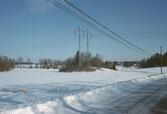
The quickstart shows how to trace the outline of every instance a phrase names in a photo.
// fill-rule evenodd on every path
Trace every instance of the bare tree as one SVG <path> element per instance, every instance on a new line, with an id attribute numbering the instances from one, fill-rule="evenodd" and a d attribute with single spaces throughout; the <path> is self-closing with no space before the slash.
<path id="1" fill-rule="evenodd" d="M 5 56 L 0 56 L 0 70 L 1 72 L 6 71 L 8 71 L 14 68 L 15 64 L 14 60 Z"/>

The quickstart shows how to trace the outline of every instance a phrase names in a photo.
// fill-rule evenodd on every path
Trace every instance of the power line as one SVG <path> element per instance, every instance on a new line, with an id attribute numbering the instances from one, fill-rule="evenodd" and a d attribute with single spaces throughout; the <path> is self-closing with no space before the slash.
<path id="1" fill-rule="evenodd" d="M 167 32 L 160 32 L 156 31 L 158 32 L 152 31 L 150 32 L 138 32 L 124 33 L 118 33 L 120 34 L 133 35 L 148 35 L 157 34 L 161 34 L 162 36 L 162 34 L 166 35 L 167 33 Z"/>
<path id="2" fill-rule="evenodd" d="M 80 16 L 76 13 L 74 12 L 70 9 L 66 7 L 60 3 L 55 0 L 47 0 L 50 2 L 54 5 L 62 9 L 64 9 L 62 10 L 69 14 L 73 16 L 73 17 L 78 19 L 82 22 L 93 28 L 99 32 L 101 32 L 101 33 L 106 35 L 113 39 L 113 40 L 117 40 L 119 43 L 119 40 L 118 39 L 114 39 L 114 37 L 106 33 L 104 32 L 106 31 L 104 31 L 95 25 L 94 25 Z"/>
<path id="3" fill-rule="evenodd" d="M 125 39 L 121 36 L 118 34 L 114 32 L 109 28 L 102 24 L 98 21 L 93 18 L 77 7 L 73 4 L 66 0 L 64 0 L 65 2 L 75 9 L 88 18 L 94 22 L 102 27 L 106 30 L 110 32 L 116 36 L 120 39 L 127 43 L 128 44 L 136 48 L 137 49 L 142 51 L 146 53 L 150 53 L 145 50 L 139 47 Z"/>
<path id="4" fill-rule="evenodd" d="M 57 1 L 55 0 L 47 0 L 49 1 L 54 5 L 62 9 L 64 9 L 62 10 L 69 14 L 78 19 L 82 22 L 88 25 L 89 26 L 90 26 L 99 32 L 100 32 L 105 35 L 109 37 L 110 38 L 111 38 L 116 41 L 127 47 L 136 51 L 143 54 L 146 54 L 146 52 L 139 50 L 135 48 L 133 48 L 130 46 L 121 41 L 107 33 L 103 30 L 97 26 L 91 23 L 87 20 L 80 16 L 72 10 L 66 7 Z"/>
<path id="5" fill-rule="evenodd" d="M 130 46 L 124 42 L 123 42 L 120 40 L 111 35 L 103 30 L 99 27 L 93 24 L 76 13 L 72 10 L 66 7 L 57 1 L 55 0 L 48 0 L 49 2 L 58 7 L 67 13 L 74 17 L 78 19 L 82 22 L 93 28 L 99 32 L 116 41 L 119 43 L 120 43 L 130 49 L 132 49 L 142 54 L 146 54 L 146 52 L 141 50 L 135 49 L 137 48 L 132 48 L 132 45 Z"/>

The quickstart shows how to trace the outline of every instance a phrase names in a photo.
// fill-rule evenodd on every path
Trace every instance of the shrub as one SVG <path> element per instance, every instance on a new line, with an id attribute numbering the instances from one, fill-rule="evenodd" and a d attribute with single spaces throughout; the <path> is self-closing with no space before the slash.
<path id="1" fill-rule="evenodd" d="M 5 56 L 0 56 L 0 72 L 8 71 L 14 68 L 15 64 L 14 60 L 11 59 Z"/>

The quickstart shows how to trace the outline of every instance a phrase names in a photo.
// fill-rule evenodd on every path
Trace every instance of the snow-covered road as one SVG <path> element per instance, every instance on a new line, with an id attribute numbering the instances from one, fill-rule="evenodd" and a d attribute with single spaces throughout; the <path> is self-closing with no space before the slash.
<path id="1" fill-rule="evenodd" d="M 6 73 L 1 73 L 0 76 L 0 114 L 147 114 L 151 113 L 152 108 L 158 100 L 167 95 L 167 75 L 158 75 L 158 69 L 154 69 L 126 70 L 115 71 L 104 69 L 94 72 L 89 73 L 85 72 L 81 73 L 61 73 L 54 71 L 44 71 L 33 69 L 34 70 L 19 69 Z"/>

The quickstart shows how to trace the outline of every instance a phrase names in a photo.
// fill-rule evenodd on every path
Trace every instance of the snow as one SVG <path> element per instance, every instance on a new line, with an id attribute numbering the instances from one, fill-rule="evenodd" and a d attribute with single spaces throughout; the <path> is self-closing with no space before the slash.
<path id="1" fill-rule="evenodd" d="M 111 112 L 115 114 L 122 114 L 125 110 L 122 108 L 118 110 L 116 107 L 130 107 L 134 105 L 138 101 L 143 98 L 146 93 L 143 92 L 142 95 L 135 94 L 142 91 L 156 92 L 158 88 L 155 85 L 162 83 L 160 87 L 164 88 L 166 81 L 166 74 L 161 75 L 159 74 L 160 70 L 159 68 L 139 69 L 130 69 L 122 68 L 117 71 L 115 71 L 108 69 L 103 68 L 94 72 L 76 72 L 66 73 L 58 72 L 58 70 L 32 69 L 16 69 L 12 71 L 0 73 L 0 114 L 42 114 L 77 114 L 83 113 L 90 114 L 94 113 L 99 114 L 110 114 Z M 162 96 L 165 95 L 165 91 L 167 93 L 163 88 L 161 92 L 160 90 Z M 130 110 L 132 114 L 138 109 Z M 164 68 L 164 73 L 167 73 L 167 68 Z M 152 98 L 157 99 L 157 96 L 152 96 Z M 148 114 L 148 110 L 143 110 L 147 113 Z M 152 85 L 149 89 L 148 85 Z M 151 107 L 149 104 L 147 109 Z M 132 98 L 136 98 L 133 101 Z M 150 103 L 154 105 L 154 102 Z M 143 105 L 139 106 L 142 107 Z"/>
<path id="2" fill-rule="evenodd" d="M 95 72 L 78 72 L 66 73 L 58 72 L 57 68 L 56 70 L 36 69 L 16 69 L 12 71 L 8 72 L 0 73 L 0 87 L 11 85 L 16 85 L 35 84 L 39 84 L 58 83 L 79 83 L 88 83 L 93 84 L 91 83 L 102 84 L 109 84 L 120 81 L 124 81 L 132 79 L 141 78 L 146 76 L 146 74 L 150 75 L 155 73 L 151 73 L 156 71 L 158 72 L 159 69 L 158 68 L 154 69 L 149 69 L 146 73 L 144 69 L 127 70 L 115 71 L 108 69 L 102 68 L 104 69 L 99 70 Z"/>

